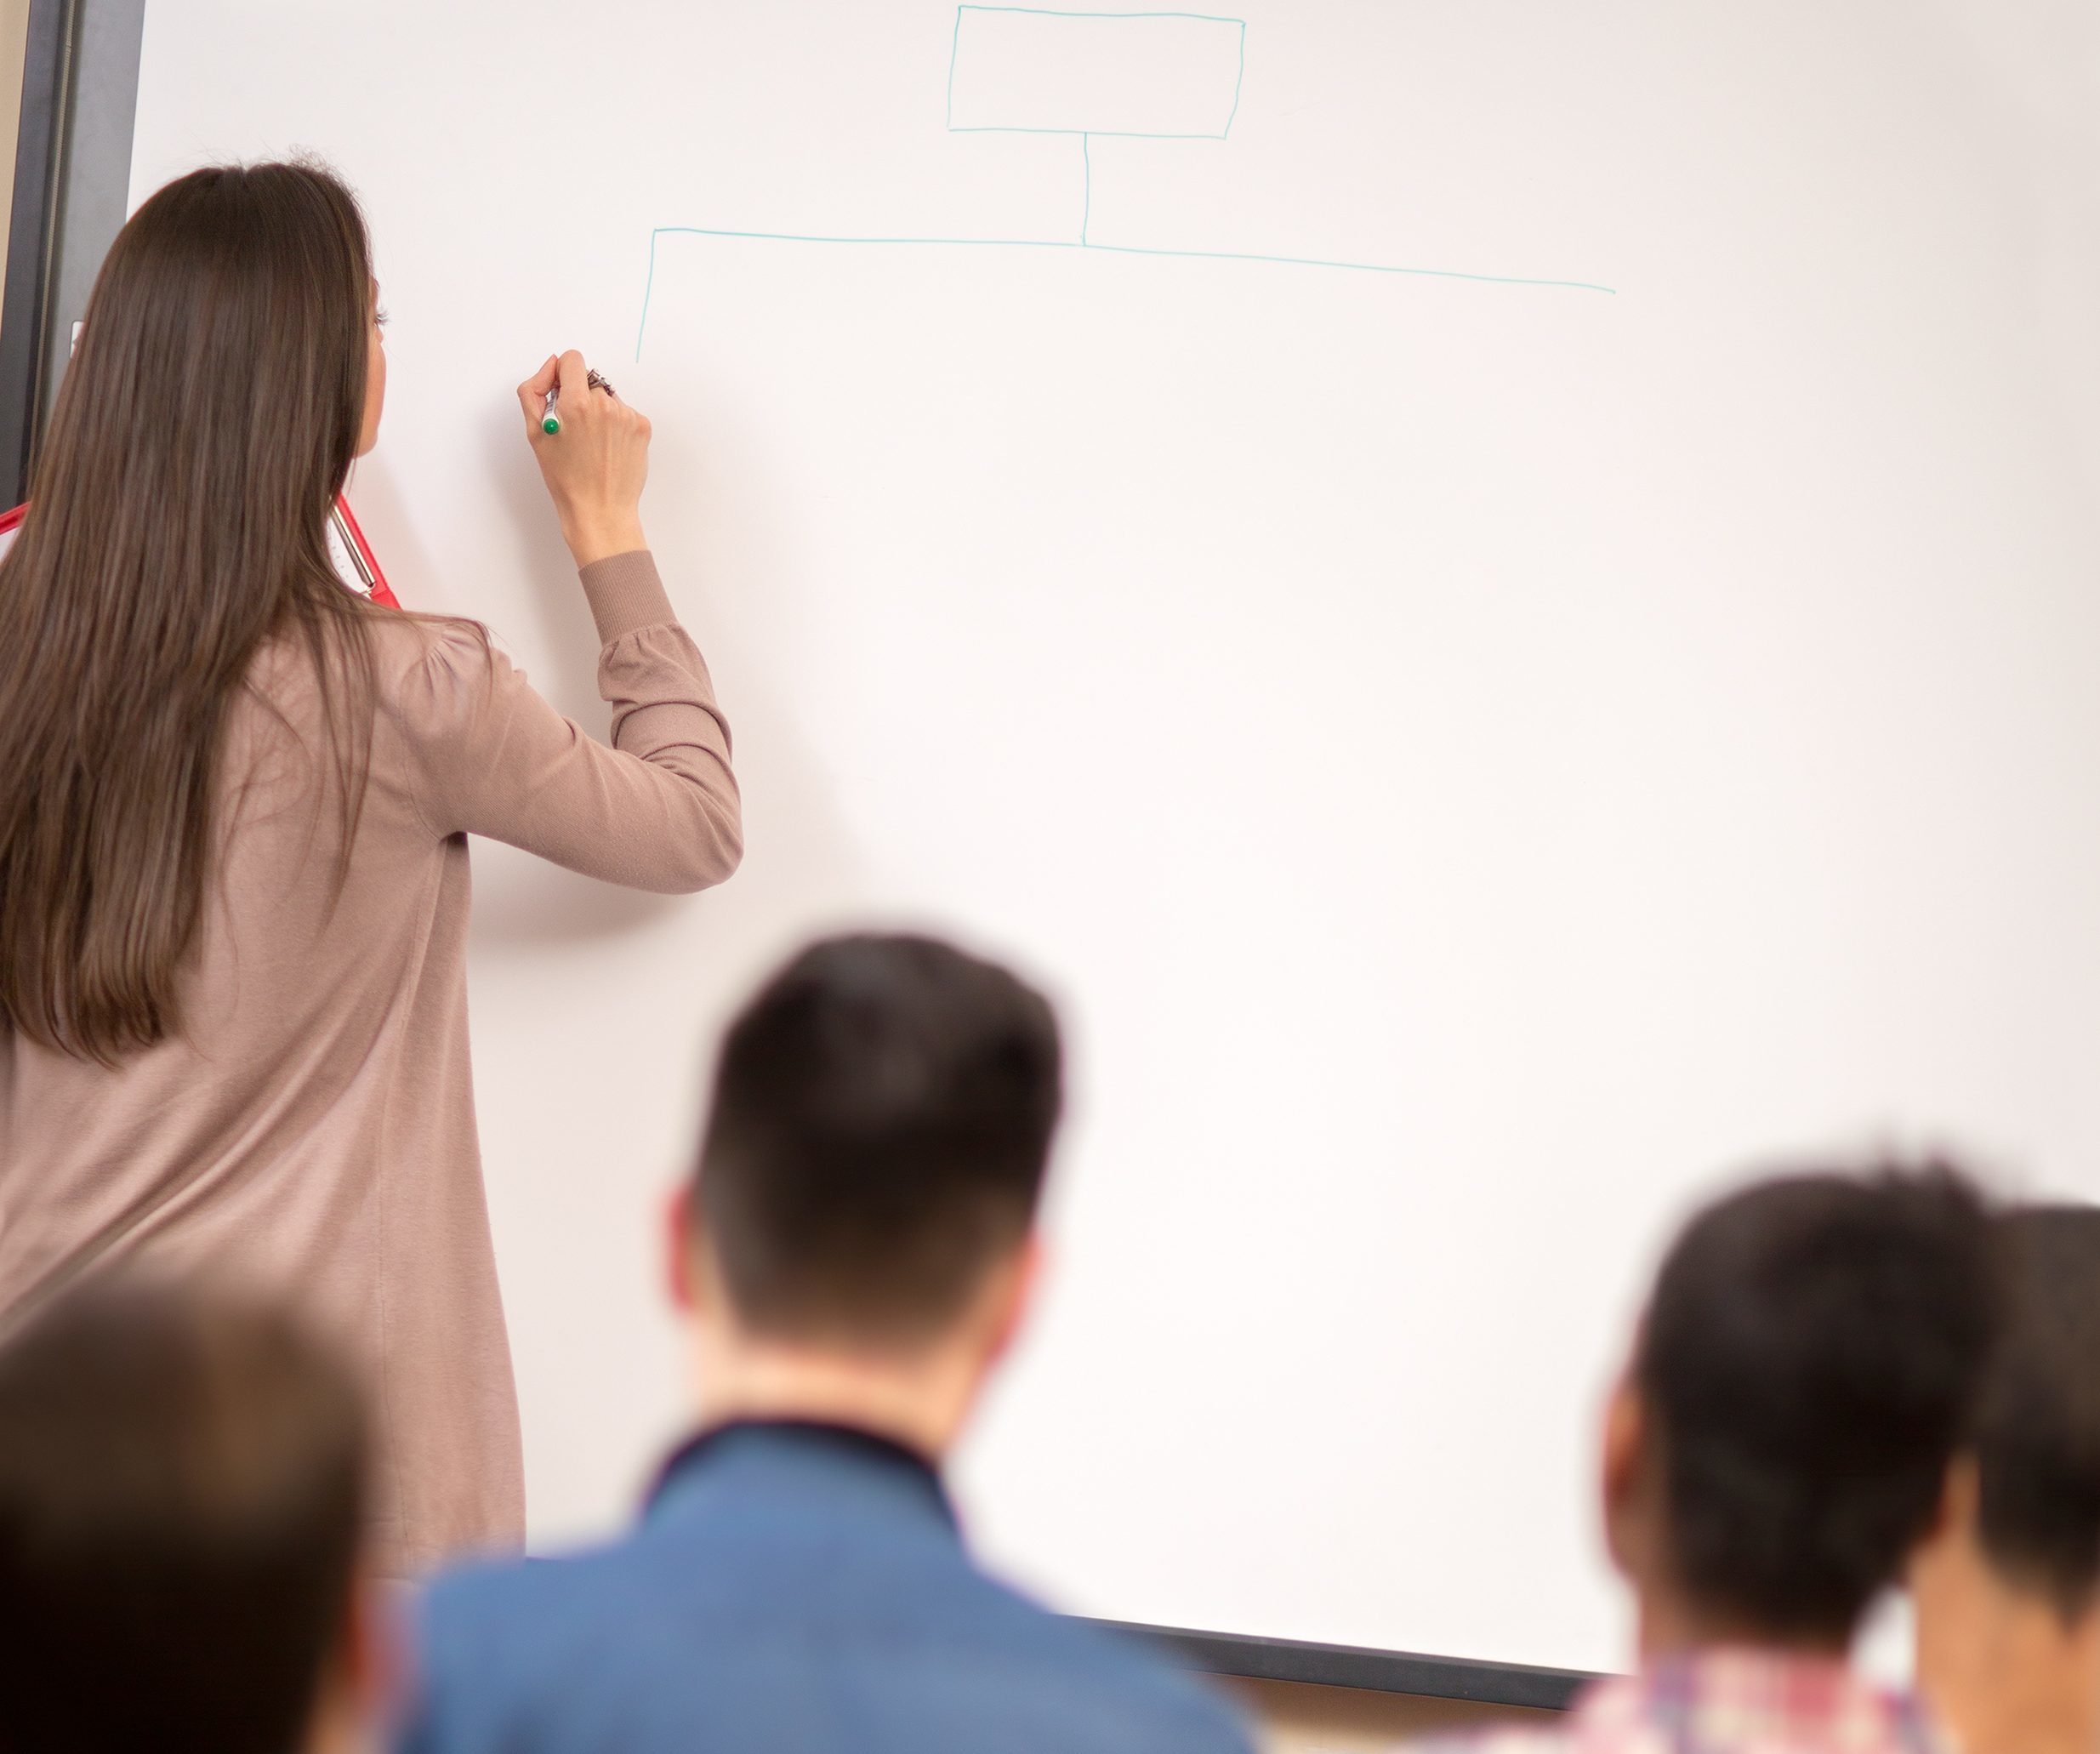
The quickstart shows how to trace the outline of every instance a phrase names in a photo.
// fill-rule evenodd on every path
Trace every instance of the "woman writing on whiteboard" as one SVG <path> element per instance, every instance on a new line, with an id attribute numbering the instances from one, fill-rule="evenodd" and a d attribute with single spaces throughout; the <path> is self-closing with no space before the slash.
<path id="1" fill-rule="evenodd" d="M 596 743 L 539 698 L 473 624 L 384 611 L 344 590 L 332 572 L 325 521 L 353 462 L 375 439 L 385 376 L 367 235 L 353 196 L 323 171 L 266 165 L 197 171 L 162 189 L 123 227 L 100 275 L 38 465 L 29 515 L 0 569 L 0 1329 L 106 1263 L 213 1275 L 292 1297 L 362 1364 L 381 1422 L 379 1549 L 405 1575 L 464 1547 L 516 1543 L 523 1530 L 521 1438 L 475 1141 L 466 1022 L 467 833 L 493 836 L 604 880 L 658 891 L 692 891 L 726 879 L 740 857 L 738 797 L 705 666 L 666 601 L 638 521 L 650 427 L 565 355 L 518 388 L 527 431 L 598 625 L 612 746 Z M 560 434 L 540 433 L 543 396 L 559 384 Z"/>

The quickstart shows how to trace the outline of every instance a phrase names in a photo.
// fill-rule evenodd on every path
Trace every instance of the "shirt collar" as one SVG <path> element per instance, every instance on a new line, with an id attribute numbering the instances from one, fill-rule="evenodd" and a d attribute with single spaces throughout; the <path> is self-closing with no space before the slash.
<path id="1" fill-rule="evenodd" d="M 669 1495 L 735 1450 L 770 1448 L 805 1455 L 827 1457 L 890 1477 L 929 1505 L 948 1526 L 954 1527 L 958 1521 L 936 1465 L 921 1452 L 894 1438 L 859 1427 L 815 1420 L 772 1419 L 735 1419 L 701 1429 L 674 1449 L 663 1465 L 645 1502 L 652 1512 Z"/>
<path id="2" fill-rule="evenodd" d="M 1843 1661 L 1766 1649 L 1727 1648 L 1657 1660 L 1633 1677 L 1598 1685 L 1577 1708 L 1582 1730 L 1609 1745 L 1637 1728 L 1664 1731 L 1672 1746 L 1705 1751 L 1801 1746 L 1835 1754 L 1949 1754 L 1950 1744 L 1914 1695 L 1880 1689 Z"/>

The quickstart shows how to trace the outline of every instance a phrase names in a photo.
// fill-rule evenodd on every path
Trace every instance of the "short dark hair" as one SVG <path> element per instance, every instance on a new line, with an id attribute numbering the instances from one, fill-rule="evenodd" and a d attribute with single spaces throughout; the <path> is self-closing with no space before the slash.
<path id="1" fill-rule="evenodd" d="M 760 990 L 731 1025 L 720 1055 L 691 1204 L 738 1318 L 757 1331 L 800 1339 L 857 1335 L 889 1342 L 927 1339 L 959 1313 L 994 1259 L 1020 1244 L 1033 1224 L 1061 1103 L 1061 1049 L 1049 1002 L 1006 970 L 936 940 L 917 936 L 851 936 L 817 942 L 794 958 Z"/>
<path id="2" fill-rule="evenodd" d="M 1951 1168 L 1882 1165 L 1864 1174 L 1806 1173 L 1756 1183 L 1699 1211 L 1670 1248 L 1658 1277 L 1635 1362 L 1635 1381 L 1659 1428 L 1669 1558 L 1676 1582 L 1694 1602 L 1773 1637 L 1847 1637 L 1932 1524 L 1949 1467 L 1971 1417 L 1999 1315 L 1990 1224 L 1982 1196 Z"/>
<path id="3" fill-rule="evenodd" d="M 2005 1330 L 1988 1370 L 1972 1443 L 1980 1477 L 1979 1537 L 1987 1558 L 2003 1576 L 2036 1594 L 2046 1596 L 2068 1621 L 2081 1618 L 2100 1594 L 2100 1208 L 2060 1206 L 2022 1208 L 1999 1221 L 2007 1280 Z"/>
<path id="4" fill-rule="evenodd" d="M 362 1503 L 363 1426 L 357 1398 L 345 1373 L 283 1316 L 259 1307 L 138 1284 L 106 1284 L 74 1292 L 0 1346 L 0 1748 L 27 1754 L 133 1754 L 143 1748 L 214 1754 L 284 1754 L 300 1745 L 316 1711 L 322 1673 L 348 1629 Z"/>

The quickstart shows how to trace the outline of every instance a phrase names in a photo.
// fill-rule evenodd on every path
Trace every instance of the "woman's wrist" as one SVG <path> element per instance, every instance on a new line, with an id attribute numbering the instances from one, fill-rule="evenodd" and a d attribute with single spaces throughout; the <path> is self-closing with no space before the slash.
<path id="1" fill-rule="evenodd" d="M 575 562 L 579 569 L 611 556 L 646 548 L 648 544 L 637 512 L 563 520 L 563 535 Z"/>

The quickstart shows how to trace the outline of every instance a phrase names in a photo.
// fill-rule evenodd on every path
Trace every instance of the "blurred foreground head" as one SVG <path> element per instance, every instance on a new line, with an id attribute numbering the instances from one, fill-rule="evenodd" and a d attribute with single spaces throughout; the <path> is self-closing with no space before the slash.
<path id="1" fill-rule="evenodd" d="M 137 1285 L 104 1284 L 73 1294 L 0 1345 L 0 1749 L 9 1754 L 137 1754 L 145 1749 L 214 1754 L 287 1754 L 326 1745 L 361 1658 L 354 1602 L 363 1496 L 363 1427 L 357 1396 L 343 1369 L 282 1315 L 253 1305 Z"/>
<path id="2" fill-rule="evenodd" d="M 1062 1096 L 1057 1022 L 1045 998 L 1004 968 L 934 939 L 912 935 L 856 935 L 820 942 L 798 954 L 759 990 L 732 1023 L 721 1050 L 696 1176 L 685 1203 L 685 1293 L 703 1334 L 705 1411 L 710 1418 L 815 1416 L 878 1427 L 933 1454 L 944 1449 L 1022 1318 L 1035 1272 L 1035 1221 Z"/>
<path id="3" fill-rule="evenodd" d="M 1964 1455 L 1955 1466 L 1947 1520 L 1913 1567 L 1919 1678 L 1972 1754 L 2034 1754 L 2057 1748 L 2100 1749 L 2100 1208 L 2060 1206 L 2013 1210 L 1999 1223 L 2006 1286 L 2006 1317 Z"/>
<path id="4" fill-rule="evenodd" d="M 1969 1424 L 2000 1316 L 1991 1221 L 1974 1187 L 1947 1168 L 1883 1166 L 1861 1173 L 1810 1172 L 1756 1183 L 1706 1206 L 1681 1232 L 1660 1268 L 1629 1371 L 1608 1421 L 1604 1473 L 1608 1528 L 1614 1556 L 1639 1595 L 1645 1655 L 1727 1643 L 1843 1654 L 1875 1597 L 1898 1581 L 1912 1552 L 1941 1517 L 1950 1462 Z"/>

